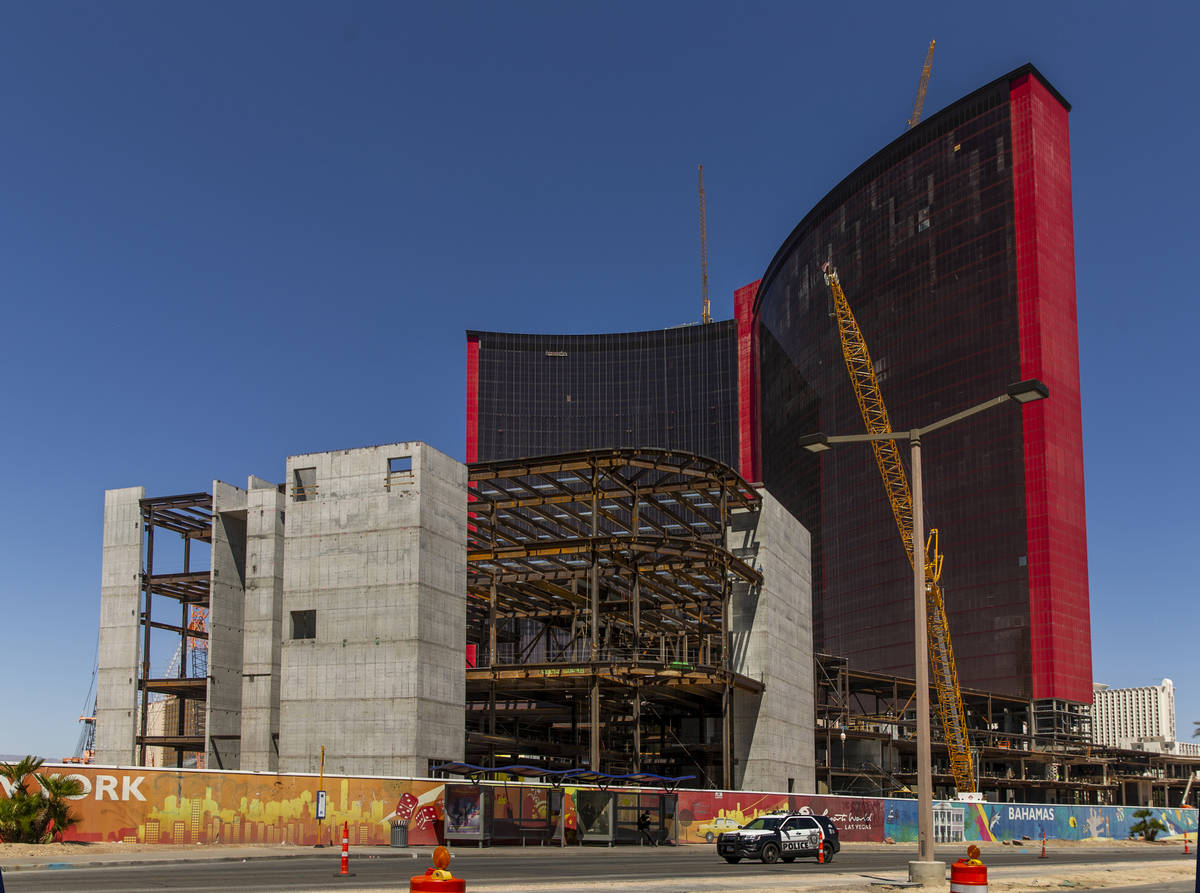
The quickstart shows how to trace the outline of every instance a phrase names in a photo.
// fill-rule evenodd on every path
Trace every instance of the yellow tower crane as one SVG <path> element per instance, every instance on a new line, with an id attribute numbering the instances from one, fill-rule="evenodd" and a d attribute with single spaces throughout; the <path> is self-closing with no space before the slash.
<path id="1" fill-rule="evenodd" d="M 912 114 L 907 123 L 907 129 L 911 129 L 919 123 L 923 108 L 927 88 L 931 72 L 932 61 L 934 53 L 935 41 L 931 39 L 919 83 Z"/>
<path id="2" fill-rule="evenodd" d="M 938 549 L 938 531 L 931 528 L 925 550 L 928 645 L 939 715 L 957 791 L 961 794 L 975 791 L 976 786 L 966 726 L 966 720 L 940 582 L 943 558 Z M 824 267 L 825 279 L 833 297 L 844 360 L 867 432 L 871 434 L 893 433 L 866 342 L 846 299 L 835 269 L 827 262 Z M 895 440 L 876 440 L 871 442 L 877 465 L 911 566 L 913 558 L 913 503 L 907 475 Z"/>

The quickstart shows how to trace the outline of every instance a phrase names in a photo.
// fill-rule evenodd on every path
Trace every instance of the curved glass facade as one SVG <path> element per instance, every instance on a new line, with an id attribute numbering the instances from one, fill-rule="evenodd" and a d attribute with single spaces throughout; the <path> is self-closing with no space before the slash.
<path id="1" fill-rule="evenodd" d="M 913 672 L 911 572 L 868 445 L 843 445 L 818 457 L 795 447 L 799 437 L 810 433 L 849 434 L 865 430 L 846 370 L 821 264 L 832 260 L 863 332 L 895 430 L 923 425 L 1003 393 L 1010 383 L 1035 376 L 1048 382 L 1052 399 L 1028 406 L 1004 405 L 927 437 L 923 443 L 926 524 L 940 528 L 946 601 L 962 685 L 1022 696 L 1090 701 L 1090 662 L 1078 376 L 1065 101 L 1029 66 L 989 85 L 920 124 L 861 166 L 805 217 L 772 261 L 758 291 L 756 307 L 760 400 L 759 458 L 764 485 L 813 533 L 814 640 L 823 652 L 848 656 L 856 668 L 906 675 Z M 1030 225 L 1035 239 L 1055 239 L 1058 253 L 1044 257 L 1029 250 Z M 1042 472 L 1048 456 L 1077 470 L 1051 480 Z M 1029 93 L 1040 110 L 1018 105 L 1018 91 Z M 1062 181 L 1064 164 L 1066 194 L 1046 199 Z M 1068 532 L 1050 549 L 1050 531 Z"/>

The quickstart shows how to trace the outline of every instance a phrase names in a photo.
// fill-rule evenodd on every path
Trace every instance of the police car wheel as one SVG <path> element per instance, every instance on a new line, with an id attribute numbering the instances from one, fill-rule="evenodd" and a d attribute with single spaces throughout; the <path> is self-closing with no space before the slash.
<path id="1" fill-rule="evenodd" d="M 824 843 L 824 863 L 831 863 L 835 854 L 831 843 Z"/>
<path id="2" fill-rule="evenodd" d="M 724 856 L 725 861 L 731 864 L 736 864 L 741 861 L 741 857 L 735 856 Z"/>
<path id="3" fill-rule="evenodd" d="M 780 856 L 780 850 L 778 845 L 774 843 L 767 843 L 763 845 L 761 853 L 761 861 L 765 864 L 772 864 L 778 861 Z"/>

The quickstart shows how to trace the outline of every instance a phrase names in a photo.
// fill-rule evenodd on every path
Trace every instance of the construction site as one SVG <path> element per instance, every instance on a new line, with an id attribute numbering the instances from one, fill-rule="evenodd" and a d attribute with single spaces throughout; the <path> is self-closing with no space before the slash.
<path id="1" fill-rule="evenodd" d="M 596 771 L 694 778 L 697 786 L 880 797 L 913 796 L 917 774 L 915 687 L 913 679 L 855 670 L 846 658 L 812 652 L 789 633 L 808 610 L 804 591 L 777 590 L 772 581 L 805 576 L 807 557 L 780 544 L 804 539 L 768 494 L 756 491 L 727 466 L 682 453 L 612 450 L 469 465 L 462 496 L 466 597 L 461 617 L 463 690 L 457 739 L 418 755 L 409 774 L 420 776 L 445 757 L 487 767 L 522 762 L 553 771 L 589 767 Z M 123 717 L 126 739 L 99 757 L 102 764 L 250 769 L 253 736 L 267 737 L 270 756 L 257 765 L 281 771 L 312 771 L 312 753 L 280 739 L 280 705 L 300 696 L 284 689 L 283 639 L 303 641 L 327 632 L 324 615 L 284 609 L 285 588 L 269 589 L 279 605 L 254 605 L 255 580 L 226 575 L 220 586 L 238 593 L 238 613 L 211 624 L 213 569 L 192 565 L 197 545 L 211 546 L 219 506 L 208 493 L 137 499 L 146 566 L 132 576 L 141 610 L 120 628 L 128 653 L 140 655 Z M 970 787 L 992 802 L 1177 805 L 1190 796 L 1200 757 L 1093 746 L 1087 709 L 960 688 L 973 776 Z M 263 630 L 291 626 L 276 644 L 274 660 L 237 668 L 246 716 L 216 715 L 226 731 L 214 733 L 209 651 L 253 638 L 256 613 Z M 346 707 L 345 731 L 328 738 L 328 766 L 366 768 L 394 758 L 398 717 L 372 715 L 361 698 Z M 272 502 L 333 502 L 333 484 L 294 470 L 292 484 L 258 488 Z M 354 663 L 365 652 L 392 645 L 378 624 L 361 624 L 355 639 L 334 631 L 336 660 Z M 935 796 L 949 798 L 959 791 L 941 723 L 932 736 Z M 380 460 L 371 490 L 411 497 L 417 482 L 410 463 L 401 476 Z M 389 744 L 355 762 L 337 744 L 369 734 Z M 155 571 L 155 553 L 171 537 L 184 568 Z M 417 449 L 412 443 L 366 450 L 371 459 Z M 275 692 L 275 702 L 253 703 L 252 691 Z M 271 581 L 288 579 L 282 568 L 268 568 Z M 366 576 L 387 576 L 382 569 L 367 566 Z M 92 762 L 82 741 L 77 760 Z M 255 568 L 246 558 L 228 567 Z M 261 540 L 271 551 L 287 545 Z"/>
<path id="2" fill-rule="evenodd" d="M 708 297 L 703 168 L 699 173 L 703 308 L 698 326 L 585 336 L 468 332 L 465 463 L 416 440 L 287 457 L 281 482 L 250 476 L 245 489 L 214 480 L 211 492 L 157 498 L 134 486 L 106 492 L 97 694 L 76 759 L 124 765 L 293 772 L 326 772 L 423 778 L 447 763 L 693 779 L 695 787 L 876 797 L 915 797 L 930 766 L 933 798 L 969 795 L 995 803 L 1174 806 L 1195 801 L 1200 758 L 1180 746 L 1105 748 L 1094 743 L 1074 270 L 1029 249 L 1026 227 L 1070 247 L 1071 209 L 1038 197 L 1070 187 L 1066 100 L 1029 64 L 922 120 L 932 43 L 907 131 L 849 175 L 800 221 L 761 277 L 735 293 L 735 319 L 714 323 Z M 921 473 L 921 438 L 935 432 L 937 473 Z M 1032 131 L 1033 107 L 1050 124 Z"/>

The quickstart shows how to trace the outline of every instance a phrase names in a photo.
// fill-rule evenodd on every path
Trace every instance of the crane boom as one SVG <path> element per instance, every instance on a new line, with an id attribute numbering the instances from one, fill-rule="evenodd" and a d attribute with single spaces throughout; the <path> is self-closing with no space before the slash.
<path id="1" fill-rule="evenodd" d="M 703 167 L 701 163 L 698 167 L 699 189 L 699 210 L 702 275 L 702 323 L 707 324 L 711 322 L 710 302 L 708 284 L 707 255 L 706 224 L 705 193 L 704 188 Z"/>
<path id="2" fill-rule="evenodd" d="M 933 679 L 937 693 L 938 709 L 956 788 L 960 794 L 974 791 L 976 786 L 961 694 L 940 581 L 943 558 L 938 549 L 938 531 L 932 528 L 925 546 L 928 644 Z M 871 434 L 892 433 L 892 428 L 866 342 L 846 298 L 835 270 L 827 263 L 824 268 L 826 282 L 833 296 L 844 360 L 867 431 Z M 871 440 L 875 458 L 910 565 L 913 560 L 913 501 L 906 472 L 895 440 Z"/>
<path id="3" fill-rule="evenodd" d="M 909 120 L 907 129 L 911 129 L 919 123 L 923 108 L 927 88 L 931 72 L 932 60 L 934 53 L 935 41 L 931 40 L 923 68 L 914 105 L 912 114 Z"/>

